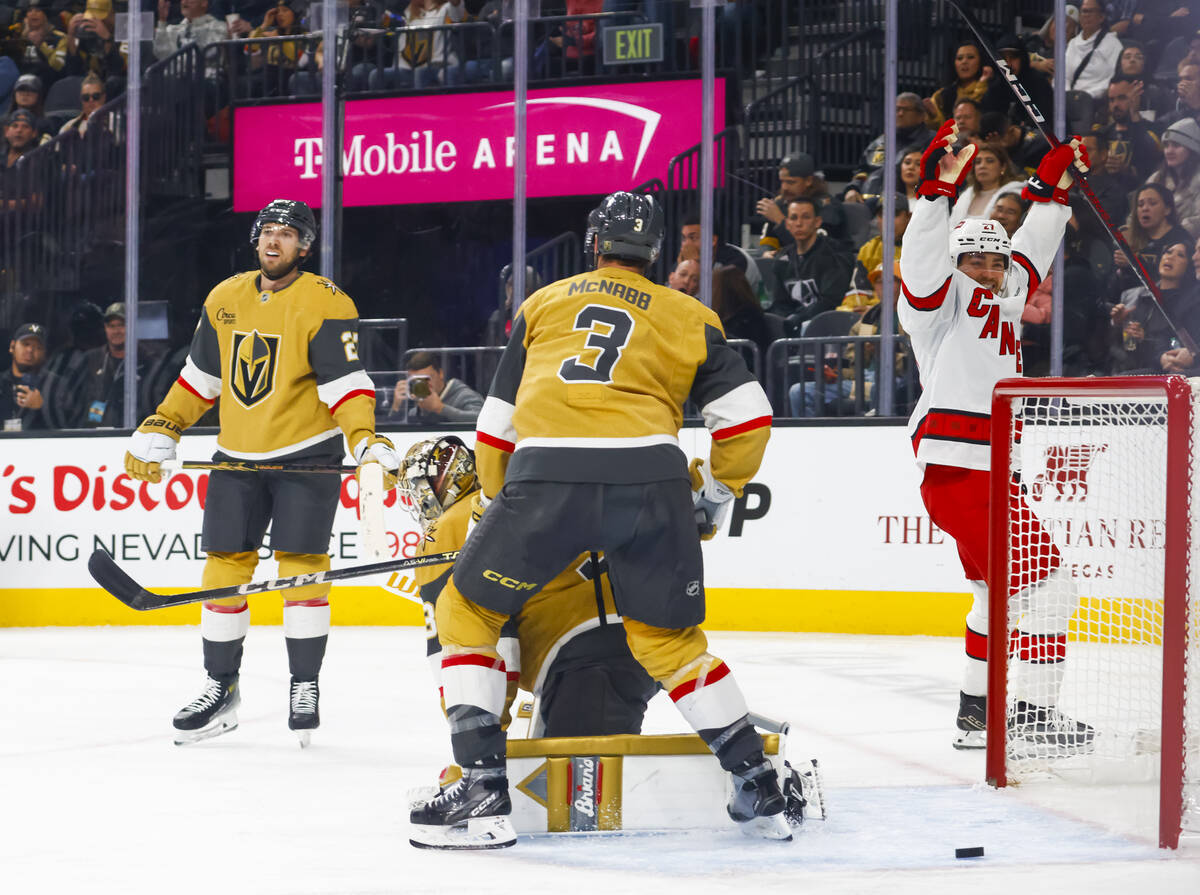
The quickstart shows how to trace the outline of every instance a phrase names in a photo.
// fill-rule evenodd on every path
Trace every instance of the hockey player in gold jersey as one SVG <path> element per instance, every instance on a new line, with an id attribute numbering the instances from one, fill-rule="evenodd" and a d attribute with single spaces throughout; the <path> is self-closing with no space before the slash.
<path id="1" fill-rule="evenodd" d="M 173 459 L 179 436 L 220 398 L 217 460 L 341 462 L 344 441 L 359 463 L 381 462 L 391 487 L 400 462 L 389 440 L 375 434 L 375 392 L 357 354 L 357 311 L 351 299 L 328 279 L 299 270 L 317 234 L 313 213 L 302 201 L 274 200 L 259 213 L 250 232 L 260 270 L 237 274 L 216 286 L 208 296 L 183 369 L 159 407 L 133 434 L 124 463 L 130 477 L 157 482 L 161 477 L 160 461 Z M 214 471 L 209 479 L 201 540 L 207 555 L 202 581 L 206 589 L 250 582 L 268 524 L 281 577 L 330 569 L 328 544 L 340 487 L 339 476 L 273 472 Z M 174 717 L 175 744 L 184 745 L 237 727 L 238 675 L 250 616 L 244 597 L 206 601 L 200 612 L 206 682 L 203 693 Z M 319 723 L 318 680 L 330 624 L 327 583 L 289 590 L 284 606 L 284 630 L 291 674 L 289 724 L 304 746 Z"/>
<path id="2" fill-rule="evenodd" d="M 618 192 L 603 201 L 596 234 L 598 269 L 541 288 L 521 306 L 477 427 L 477 461 L 486 510 L 469 538 L 436 607 L 436 625 L 441 642 L 444 697 L 454 753 L 464 779 L 411 813 L 413 845 L 433 847 L 496 847 L 514 843 L 505 766 L 505 736 L 501 723 L 507 670 L 496 647 L 503 624 L 584 550 L 603 551 L 625 621 L 629 648 L 734 778 L 729 815 L 754 835 L 791 839 L 776 773 L 747 717 L 746 702 L 724 662 L 709 653 L 699 624 L 704 618 L 703 570 L 697 522 L 706 538 L 712 536 L 737 495 L 758 469 L 769 434 L 772 411 L 765 395 L 737 353 L 726 344 L 718 316 L 695 299 L 651 283 L 642 273 L 660 250 L 664 227 L 663 213 L 650 197 Z M 690 397 L 698 405 L 713 439 L 710 462 L 696 466 L 693 479 L 678 443 L 684 404 Z"/>

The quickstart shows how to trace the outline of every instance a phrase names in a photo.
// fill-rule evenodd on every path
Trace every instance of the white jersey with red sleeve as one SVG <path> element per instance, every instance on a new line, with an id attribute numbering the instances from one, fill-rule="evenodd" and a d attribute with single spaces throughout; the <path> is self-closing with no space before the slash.
<path id="1" fill-rule="evenodd" d="M 1025 221 L 1012 238 L 1012 258 L 1003 295 L 997 296 L 957 269 L 949 251 L 950 205 L 947 197 L 919 198 L 902 241 L 900 264 L 903 291 L 897 308 L 901 326 L 910 336 L 923 390 L 908 425 L 918 465 L 935 464 L 986 470 L 990 464 L 990 415 L 992 390 L 998 379 L 1022 375 L 1020 347 L 1022 311 L 1029 291 L 1037 288 L 1048 271 L 1063 235 L 1071 209 L 1055 202 L 1033 202 Z"/>

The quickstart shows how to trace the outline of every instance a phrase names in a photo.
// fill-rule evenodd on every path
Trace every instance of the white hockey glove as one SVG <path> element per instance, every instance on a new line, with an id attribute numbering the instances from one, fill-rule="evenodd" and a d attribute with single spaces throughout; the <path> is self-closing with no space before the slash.
<path id="1" fill-rule="evenodd" d="M 124 460 L 126 474 L 133 479 L 155 483 L 162 480 L 161 462 L 176 459 L 176 446 L 183 431 L 176 422 L 156 414 L 146 418 L 132 435 Z"/>
<path id="2" fill-rule="evenodd" d="M 355 458 L 360 467 L 366 463 L 375 462 L 380 464 L 384 471 L 384 490 L 389 491 L 396 487 L 401 460 L 394 447 L 393 443 L 387 438 L 376 433 L 361 440 L 355 449 Z"/>
<path id="3" fill-rule="evenodd" d="M 723 525 L 732 507 L 735 495 L 732 490 L 712 476 L 709 466 L 701 458 L 695 458 L 689 466 L 689 475 L 692 486 L 696 520 L 701 540 L 711 540 Z"/>

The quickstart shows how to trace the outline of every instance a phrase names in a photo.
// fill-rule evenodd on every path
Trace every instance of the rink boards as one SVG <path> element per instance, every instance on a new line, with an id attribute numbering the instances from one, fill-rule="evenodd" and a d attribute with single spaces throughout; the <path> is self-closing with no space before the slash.
<path id="1" fill-rule="evenodd" d="M 918 496 L 919 476 L 904 427 L 893 425 L 810 427 L 775 427 L 761 470 L 736 505 L 726 528 L 705 546 L 708 627 L 713 629 L 906 634 L 959 634 L 967 605 L 966 588 L 952 541 L 931 523 Z M 122 472 L 125 436 L 6 439 L 0 467 L 0 500 L 5 520 L 0 532 L 0 626 L 116 624 L 195 624 L 199 611 L 196 605 L 136 614 L 94 586 L 86 570 L 86 558 L 97 545 L 111 552 L 122 567 L 147 589 L 173 593 L 198 588 L 203 561 L 199 535 L 208 473 L 183 471 L 158 486 L 130 481 Z M 335 587 L 331 599 L 334 623 L 362 625 L 422 624 L 420 607 L 363 578 L 359 585 Z M 355 481 L 345 476 L 330 544 L 334 568 L 359 565 Z M 418 540 L 416 526 L 391 493 L 386 515 L 390 551 L 409 556 Z M 256 623 L 280 624 L 282 602 L 277 594 L 251 598 L 252 617 Z M 190 435 L 184 438 L 181 457 L 205 461 L 216 447 L 214 436 Z M 710 438 L 701 427 L 681 431 L 680 446 L 688 456 L 707 455 Z M 390 433 L 399 451 L 434 433 L 408 430 Z M 275 563 L 264 550 L 256 581 L 275 575 Z"/>

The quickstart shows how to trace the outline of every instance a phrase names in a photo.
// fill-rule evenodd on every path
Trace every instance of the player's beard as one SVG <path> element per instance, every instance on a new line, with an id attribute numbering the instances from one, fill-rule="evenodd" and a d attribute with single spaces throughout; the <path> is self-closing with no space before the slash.
<path id="1" fill-rule="evenodd" d="M 260 257 L 260 271 L 263 276 L 272 281 L 277 281 L 287 276 L 301 264 L 305 256 L 298 250 L 293 258 L 290 262 L 284 263 L 282 258 L 274 262 L 279 268 L 275 270 L 269 270 L 266 261 Z"/>

